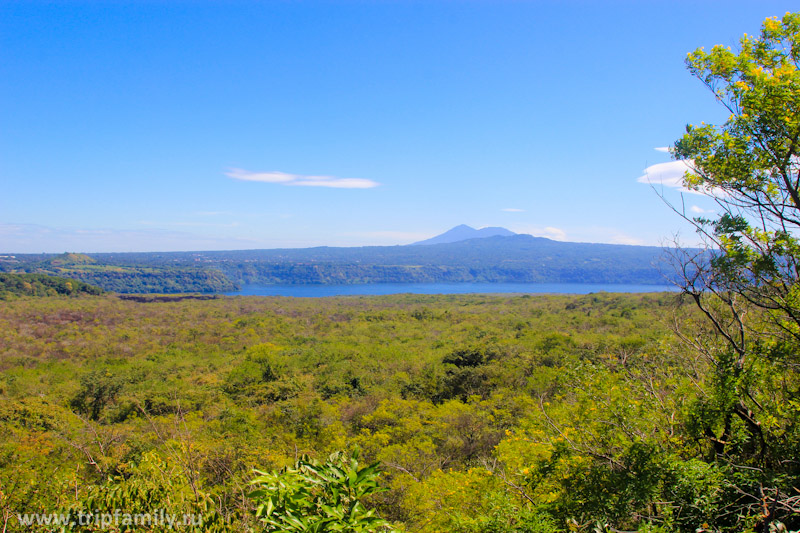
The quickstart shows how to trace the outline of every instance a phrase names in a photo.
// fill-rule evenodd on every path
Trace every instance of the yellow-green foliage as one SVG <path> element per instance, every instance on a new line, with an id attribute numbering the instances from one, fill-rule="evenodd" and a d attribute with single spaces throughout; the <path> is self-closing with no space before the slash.
<path id="1" fill-rule="evenodd" d="M 203 516 L 208 529 L 243 531 L 260 526 L 247 488 L 255 470 L 274 471 L 293 465 L 303 453 L 318 460 L 340 450 L 362 449 L 364 461 L 381 463 L 383 491 L 367 495 L 363 505 L 397 529 L 413 531 L 544 532 L 601 528 L 692 531 L 706 523 L 720 531 L 739 531 L 759 525 L 759 507 L 735 516 L 725 511 L 743 474 L 717 464 L 702 433 L 703 424 L 715 424 L 718 371 L 682 345 L 668 327 L 678 317 L 685 331 L 702 331 L 695 308 L 674 295 L 596 295 L 576 296 L 399 296 L 310 299 L 240 297 L 211 300 L 135 301 L 108 296 L 11 300 L 0 308 L 0 432 L 0 505 L 12 526 L 17 512 L 124 508 L 131 512 L 159 506 Z M 752 368 L 750 390 L 767 412 L 762 426 L 782 438 L 789 457 L 797 447 L 798 402 L 784 402 L 779 369 L 763 364 Z"/>
<path id="2" fill-rule="evenodd" d="M 142 486 L 161 495 L 155 501 L 183 510 L 198 508 L 228 529 L 239 530 L 256 524 L 246 487 L 253 468 L 267 470 L 292 465 L 299 453 L 321 458 L 337 450 L 360 447 L 367 461 L 381 461 L 386 492 L 369 496 L 381 515 L 401 527 L 423 531 L 548 531 L 565 526 L 568 515 L 585 520 L 571 495 L 570 476 L 583 476 L 596 466 L 595 447 L 622 463 L 635 442 L 657 442 L 669 449 L 670 418 L 688 397 L 668 399 L 670 392 L 687 385 L 678 376 L 682 361 L 662 319 L 674 310 L 675 295 L 599 295 L 579 296 L 399 296 L 320 299 L 258 298 L 138 302 L 107 296 L 73 300 L 47 299 L 10 301 L 0 309 L 0 426 L 9 438 L 0 442 L 3 507 L 12 512 L 77 508 L 89 504 L 143 506 L 142 501 L 116 501 L 114 494 L 138 494 Z M 598 410 L 611 421 L 625 420 L 627 432 L 598 420 Z M 593 504 L 609 516 L 618 511 Z"/>

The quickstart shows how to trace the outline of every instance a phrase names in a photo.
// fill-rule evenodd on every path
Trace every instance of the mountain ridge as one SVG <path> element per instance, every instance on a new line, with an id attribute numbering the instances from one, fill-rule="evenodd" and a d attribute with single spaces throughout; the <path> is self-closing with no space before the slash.
<path id="1" fill-rule="evenodd" d="M 502 227 L 486 227 L 478 229 L 473 228 L 465 224 L 460 224 L 443 233 L 424 240 L 412 243 L 409 246 L 444 244 L 480 238 L 485 238 L 499 236 L 512 236 L 518 234 Z"/>
<path id="2" fill-rule="evenodd" d="M 475 282 L 669 284 L 656 265 L 663 254 L 663 247 L 614 244 L 562 242 L 526 234 L 515 235 L 483 237 L 453 242 L 418 246 L 318 247 L 313 248 L 181 252 L 125 253 L 98 253 L 90 256 L 97 263 L 56 266 L 49 262 L 53 255 L 18 255 L 15 263 L 0 263 L 0 271 L 54 274 L 75 278 L 116 292 L 226 292 L 245 284 L 322 284 Z"/>

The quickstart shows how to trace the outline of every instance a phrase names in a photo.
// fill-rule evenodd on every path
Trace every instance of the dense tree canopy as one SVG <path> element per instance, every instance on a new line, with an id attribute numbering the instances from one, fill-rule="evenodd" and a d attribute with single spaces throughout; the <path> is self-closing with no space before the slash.
<path id="1" fill-rule="evenodd" d="M 696 405 L 689 424 L 696 437 L 708 443 L 707 459 L 721 467 L 730 486 L 735 489 L 730 505 L 736 520 L 719 510 L 717 524 L 746 522 L 746 517 L 755 517 L 764 528 L 785 520 L 794 529 L 800 527 L 800 462 L 800 411 L 796 404 L 800 389 L 800 217 L 800 37 L 800 14 L 787 13 L 782 19 L 766 19 L 759 36 L 743 36 L 738 52 L 722 46 L 690 53 L 686 61 L 691 72 L 709 88 L 720 103 L 730 111 L 730 117 L 723 125 L 688 126 L 686 133 L 675 145 L 673 155 L 690 163 L 685 182 L 688 187 L 713 197 L 720 208 L 715 219 L 699 218 L 692 220 L 709 245 L 703 252 L 682 254 L 683 290 L 690 295 L 708 319 L 709 329 L 691 340 L 715 368 L 715 378 Z"/>
<path id="2" fill-rule="evenodd" d="M 16 274 L 0 273 L 0 300 L 21 296 L 47 296 L 64 295 L 68 296 L 89 295 L 99 295 L 104 291 L 98 287 L 72 279 L 41 274 Z"/>

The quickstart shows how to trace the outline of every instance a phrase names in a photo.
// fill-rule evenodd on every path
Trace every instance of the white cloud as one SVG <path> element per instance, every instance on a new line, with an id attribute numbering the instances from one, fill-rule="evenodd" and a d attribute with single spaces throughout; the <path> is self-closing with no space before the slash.
<path id="1" fill-rule="evenodd" d="M 253 181 L 271 183 L 288 183 L 297 178 L 297 176 L 277 171 L 273 172 L 253 172 L 235 168 L 226 173 L 229 178 L 245 181 Z"/>
<path id="2" fill-rule="evenodd" d="M 669 153 L 669 147 L 656 147 L 655 150 L 664 153 Z"/>
<path id="3" fill-rule="evenodd" d="M 648 243 L 642 238 L 632 236 L 617 228 L 609 227 L 592 226 L 586 227 L 575 228 L 570 232 L 575 235 L 572 240 L 576 242 L 586 242 L 616 244 L 631 245 L 647 245 Z"/>
<path id="4" fill-rule="evenodd" d="M 516 225 L 508 228 L 518 233 L 527 234 L 539 237 L 543 237 L 558 241 L 600 243 L 634 245 L 645 245 L 652 244 L 647 242 L 641 238 L 632 236 L 616 228 L 594 226 L 572 227 L 565 229 L 549 226 L 544 227 L 536 226 L 524 226 Z"/>
<path id="5" fill-rule="evenodd" d="M 638 238 L 633 237 L 620 233 L 610 236 L 608 241 L 612 244 L 637 245 L 641 245 L 645 244 L 643 240 Z"/>
<path id="6" fill-rule="evenodd" d="M 262 247 L 260 242 L 246 238 L 204 236 L 177 230 L 169 230 L 153 228 L 139 230 L 99 228 L 58 228 L 29 224 L 10 224 L 0 223 L 0 253 L 61 253 L 67 251 L 90 253 L 97 252 L 170 251 L 209 250 L 225 250 Z"/>
<path id="7" fill-rule="evenodd" d="M 716 212 L 713 210 L 709 210 L 701 208 L 700 207 L 696 205 L 692 205 L 690 209 L 691 212 L 698 214 L 703 214 L 705 213 L 708 214 Z"/>
<path id="8" fill-rule="evenodd" d="M 559 228 L 549 226 L 544 228 L 541 236 L 561 241 L 566 240 L 567 236 L 566 232 Z"/>
<path id="9" fill-rule="evenodd" d="M 676 189 L 682 193 L 686 193 L 721 198 L 728 196 L 724 190 L 717 188 L 711 188 L 696 190 L 687 188 L 684 184 L 684 177 L 687 171 L 694 173 L 693 160 L 678 160 L 664 163 L 659 163 L 648 167 L 644 170 L 645 174 L 637 178 L 637 182 L 647 184 L 654 187 L 658 186 Z"/>
<path id="10" fill-rule="evenodd" d="M 378 231 L 356 232 L 344 233 L 343 236 L 348 237 L 356 237 L 359 239 L 355 245 L 384 245 L 388 245 L 405 244 L 410 242 L 414 242 L 426 239 L 430 237 L 430 233 L 386 230 L 376 230 Z"/>
<path id="11" fill-rule="evenodd" d="M 330 176 L 324 176 L 302 175 L 286 173 L 278 171 L 264 172 L 254 172 L 241 169 L 232 169 L 224 174 L 230 178 L 243 181 L 251 181 L 269 183 L 291 186 L 321 187 L 336 188 L 361 189 L 377 187 L 379 183 L 368 179 L 356 178 L 341 178 Z"/>
<path id="12" fill-rule="evenodd" d="M 515 225 L 509 227 L 510 230 L 520 234 L 527 234 L 538 237 L 543 237 L 554 240 L 561 241 L 567 241 L 567 233 L 563 229 L 550 226 L 540 227 L 542 226 L 529 226 Z"/>
<path id="13" fill-rule="evenodd" d="M 205 227 L 228 228 L 238 227 L 241 225 L 239 222 L 223 223 L 209 223 L 190 221 L 178 222 L 168 222 L 160 224 L 162 226 L 189 227 Z"/>
<path id="14" fill-rule="evenodd" d="M 637 179 L 638 182 L 653 185 L 661 185 L 667 187 L 680 189 L 685 192 L 690 191 L 685 188 L 683 181 L 685 173 L 692 170 L 691 161 L 683 160 L 677 160 L 664 163 L 659 163 L 648 167 L 644 170 L 645 174 L 641 176 Z"/>
<path id="15" fill-rule="evenodd" d="M 141 220 L 137 223 L 144 226 L 159 227 L 159 228 L 170 227 L 197 227 L 220 228 L 232 228 L 241 226 L 240 222 L 218 223 L 195 221 L 163 221 Z"/>
<path id="16" fill-rule="evenodd" d="M 500 210 L 506 212 L 522 212 L 526 211 L 524 209 L 514 208 L 504 208 Z"/>
<path id="17" fill-rule="evenodd" d="M 617 228 L 597 226 L 581 227 L 571 228 L 570 232 L 571 238 L 570 240 L 574 242 L 585 242 L 632 245 L 644 245 L 648 244 L 641 238 L 632 236 Z"/>

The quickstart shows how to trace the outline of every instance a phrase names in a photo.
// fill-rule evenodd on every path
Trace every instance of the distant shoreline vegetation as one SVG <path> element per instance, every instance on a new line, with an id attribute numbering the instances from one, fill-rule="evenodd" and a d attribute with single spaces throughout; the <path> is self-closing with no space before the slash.
<path id="1" fill-rule="evenodd" d="M 73 279 L 37 274 L 18 274 L 0 273 L 0 300 L 5 300 L 13 297 L 24 296 L 34 296 L 38 297 L 53 296 L 101 295 L 104 291 L 100 288 Z"/>
<path id="2" fill-rule="evenodd" d="M 661 285 L 670 283 L 658 268 L 664 250 L 657 247 L 559 242 L 527 235 L 499 236 L 423 246 L 386 246 L 347 248 L 320 247 L 316 248 L 230 251 L 78 254 L 25 254 L 0 256 L 0 272 L 39 274 L 67 277 L 119 293 L 203 293 L 208 294 L 231 293 L 249 285 L 321 285 L 455 283 L 598 284 Z"/>

